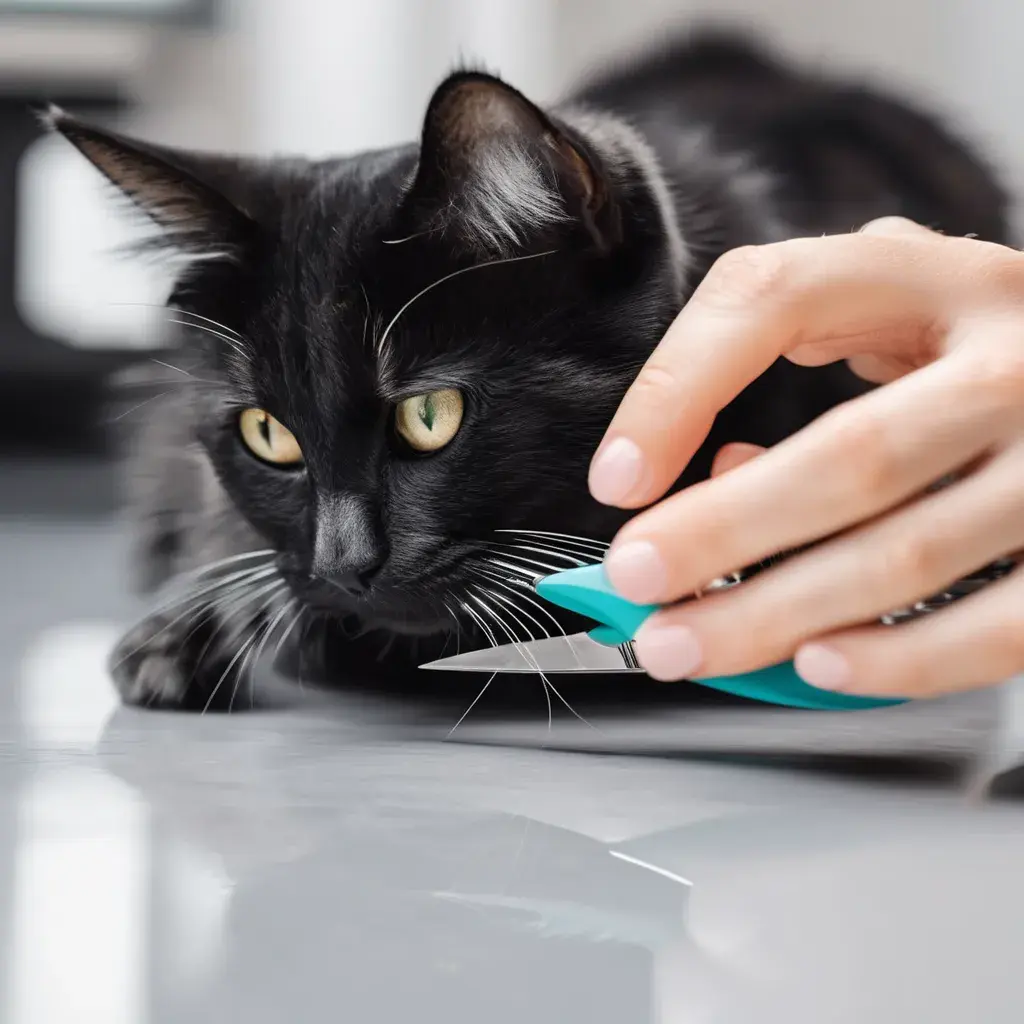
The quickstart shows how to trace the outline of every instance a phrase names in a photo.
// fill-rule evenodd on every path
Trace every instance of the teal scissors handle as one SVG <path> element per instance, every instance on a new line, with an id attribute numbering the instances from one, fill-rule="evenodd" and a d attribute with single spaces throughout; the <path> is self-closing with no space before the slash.
<path id="1" fill-rule="evenodd" d="M 600 624 L 589 633 L 592 639 L 605 644 L 618 645 L 632 640 L 643 622 L 659 608 L 655 605 L 637 605 L 626 600 L 614 592 L 601 564 L 562 571 L 541 579 L 536 585 L 536 593 L 551 603 L 584 616 Z M 792 662 L 784 662 L 761 670 L 732 676 L 701 678 L 694 681 L 701 685 L 762 702 L 815 710 L 857 710 L 900 704 L 902 700 L 867 698 L 820 690 L 805 683 L 797 674 Z"/>

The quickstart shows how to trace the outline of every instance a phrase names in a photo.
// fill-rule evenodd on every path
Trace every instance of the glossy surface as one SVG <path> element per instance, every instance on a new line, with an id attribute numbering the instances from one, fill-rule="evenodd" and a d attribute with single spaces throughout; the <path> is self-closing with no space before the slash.
<path id="1" fill-rule="evenodd" d="M 354 691 L 334 696 L 266 682 L 274 709 L 215 718 L 118 709 L 103 672 L 104 649 L 137 608 L 124 592 L 124 544 L 105 508 L 105 474 L 23 465 L 2 470 L 0 534 L 0 1020 L 14 1024 L 70 1020 L 121 1022 L 504 1022 L 616 1024 L 1003 1022 L 1024 1019 L 1020 958 L 1024 943 L 1024 803 L 968 799 L 964 788 L 976 772 L 1013 767 L 1023 746 L 1016 690 L 959 701 L 835 715 L 679 702 L 672 687 L 641 688 L 634 708 L 563 690 L 599 732 L 557 709 L 550 732 L 541 688 L 531 682 L 514 714 L 490 691 L 446 744 L 462 708 L 389 700 Z"/>

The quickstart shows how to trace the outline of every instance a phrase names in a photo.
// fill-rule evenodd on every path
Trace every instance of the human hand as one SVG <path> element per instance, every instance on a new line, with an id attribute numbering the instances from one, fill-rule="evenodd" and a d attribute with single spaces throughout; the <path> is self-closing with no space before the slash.
<path id="1" fill-rule="evenodd" d="M 934 593 L 992 561 L 1024 550 L 1024 255 L 1005 247 L 966 238 L 947 238 L 899 218 L 885 218 L 852 235 L 796 240 L 728 252 L 712 268 L 628 391 L 591 465 L 590 487 L 598 501 L 638 509 L 662 497 L 703 442 L 717 413 L 781 355 L 805 366 L 844 359 L 863 378 L 886 385 L 833 410 L 769 451 L 731 444 L 718 453 L 713 478 L 664 499 L 623 526 L 605 561 L 610 581 L 623 596 L 638 603 L 670 604 L 718 577 L 784 551 L 821 541 L 736 588 L 663 610 L 648 619 L 636 637 L 636 656 L 660 680 L 737 674 L 795 657 L 797 671 L 810 684 L 857 694 L 918 697 L 998 682 L 1024 670 L 1024 569 L 959 602 L 898 628 L 864 624 Z M 925 489 L 950 473 L 960 473 L 957 483 L 929 494 Z"/>

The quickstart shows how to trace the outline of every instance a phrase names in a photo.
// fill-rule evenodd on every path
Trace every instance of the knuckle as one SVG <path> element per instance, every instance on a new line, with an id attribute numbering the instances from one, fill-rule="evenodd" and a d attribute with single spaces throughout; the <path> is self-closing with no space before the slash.
<path id="1" fill-rule="evenodd" d="M 733 520 L 718 509 L 702 516 L 700 524 L 700 553 L 694 552 L 698 559 L 698 571 L 702 572 L 702 587 L 707 588 L 720 572 L 722 566 L 731 564 L 735 559 L 738 551 L 742 549 L 742 534 Z"/>
<path id="2" fill-rule="evenodd" d="M 633 385 L 633 391 L 643 401 L 653 398 L 661 400 L 677 391 L 681 385 L 680 375 L 676 370 L 660 361 L 655 357 L 644 366 L 638 375 Z"/>
<path id="3" fill-rule="evenodd" d="M 1020 409 L 1024 403 L 1024 346 L 1020 346 L 1019 350 L 1011 350 L 1004 346 L 993 346 L 988 350 L 980 349 L 972 354 L 970 374 L 972 379 L 971 383 L 986 399 L 995 410 Z"/>
<path id="4" fill-rule="evenodd" d="M 889 432 L 880 421 L 861 412 L 852 416 L 843 409 L 830 414 L 834 445 L 828 448 L 829 463 L 838 454 L 849 493 L 843 496 L 852 500 L 868 495 L 880 495 L 888 493 L 898 480 L 900 475 Z"/>
<path id="5" fill-rule="evenodd" d="M 764 299 L 776 291 L 784 272 L 784 263 L 780 244 L 756 246 L 745 246 L 727 251 L 712 266 L 699 290 L 701 300 L 712 306 L 735 308 Z"/>
<path id="6" fill-rule="evenodd" d="M 994 252 L 990 253 L 986 250 L 980 276 L 988 284 L 988 289 L 994 296 L 1016 305 L 1024 300 L 1024 254 L 1002 247 L 993 247 Z"/>
<path id="7" fill-rule="evenodd" d="M 891 552 L 881 559 L 878 568 L 879 582 L 883 587 L 886 580 L 898 580 L 914 592 L 924 596 L 936 579 L 941 577 L 941 571 L 944 563 L 946 546 L 925 535 L 919 535 L 904 542 L 895 552 Z"/>

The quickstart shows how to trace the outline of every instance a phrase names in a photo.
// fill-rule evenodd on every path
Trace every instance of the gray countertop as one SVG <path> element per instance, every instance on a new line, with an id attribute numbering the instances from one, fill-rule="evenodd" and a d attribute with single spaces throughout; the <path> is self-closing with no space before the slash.
<path id="1" fill-rule="evenodd" d="M 629 712 L 574 703 L 596 729 L 562 713 L 549 728 L 540 689 L 513 717 L 482 705 L 446 743 L 459 709 L 422 706 L 359 692 L 324 693 L 266 678 L 271 710 L 204 717 L 121 709 L 104 675 L 105 650 L 138 608 L 126 592 L 122 530 L 77 470 L 21 468 L 2 477 L 7 511 L 0 525 L 0 1020 L 14 1024 L 75 1020 L 121 1024 L 163 1021 L 546 1022 L 701 1024 L 713 1022 L 1014 1022 L 1024 1019 L 1020 959 L 1024 951 L 1024 803 L 980 798 L 969 787 L 994 751 L 1001 721 L 996 696 L 838 717 L 656 702 Z"/>

